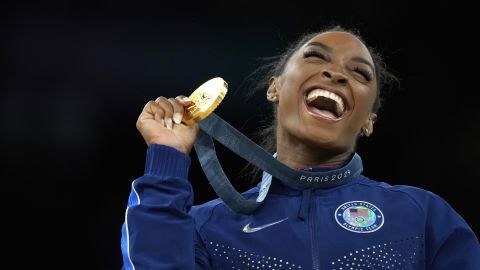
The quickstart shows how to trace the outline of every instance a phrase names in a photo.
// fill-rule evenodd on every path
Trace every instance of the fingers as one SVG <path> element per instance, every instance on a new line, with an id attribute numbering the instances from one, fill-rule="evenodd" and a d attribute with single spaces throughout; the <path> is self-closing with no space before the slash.
<path id="1" fill-rule="evenodd" d="M 172 118 L 174 113 L 174 109 L 173 106 L 170 101 L 166 98 L 162 96 L 156 99 L 155 102 L 158 106 L 160 108 L 161 112 L 158 113 L 158 117 L 164 121 L 164 126 L 168 128 L 169 129 L 173 129 L 173 122 Z"/>
<path id="2" fill-rule="evenodd" d="M 180 95 L 175 98 L 166 98 L 162 96 L 158 97 L 155 101 L 151 101 L 147 103 L 141 115 L 139 120 L 146 119 L 154 119 L 160 123 L 164 126 L 169 129 L 173 129 L 174 124 L 181 124 L 185 108 L 192 104 L 192 101 L 188 97 Z"/>
<path id="3" fill-rule="evenodd" d="M 145 120 L 148 120 L 153 119 L 159 122 L 163 125 L 164 125 L 164 121 L 163 119 L 164 115 L 164 111 L 156 102 L 151 100 L 146 104 L 139 117 L 137 123 L 137 127 L 142 124 Z"/>
<path id="4" fill-rule="evenodd" d="M 173 121 L 177 124 L 180 124 L 183 116 L 184 110 L 184 106 L 178 100 L 173 98 L 169 98 L 168 100 L 171 104 L 173 108 L 173 118 L 172 116 Z"/>
<path id="5" fill-rule="evenodd" d="M 192 102 L 188 97 L 181 95 L 174 98 L 170 98 L 167 100 L 171 105 L 171 109 L 169 106 L 168 109 L 168 113 L 166 113 L 165 118 L 166 119 L 171 118 L 175 124 L 181 124 L 182 120 L 185 110 L 186 107 L 191 106 Z M 164 120 L 168 122 L 169 124 L 170 120 Z M 164 101 L 162 98 L 162 102 Z"/>
<path id="6" fill-rule="evenodd" d="M 192 102 L 189 97 L 183 96 L 184 95 L 180 95 L 175 98 L 175 99 L 179 101 L 184 107 L 186 107 L 192 104 Z"/>

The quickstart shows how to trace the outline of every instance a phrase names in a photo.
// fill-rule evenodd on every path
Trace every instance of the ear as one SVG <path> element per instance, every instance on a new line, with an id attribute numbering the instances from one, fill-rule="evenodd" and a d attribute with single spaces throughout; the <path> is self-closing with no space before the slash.
<path id="1" fill-rule="evenodd" d="M 361 135 L 368 137 L 373 133 L 373 126 L 377 119 L 377 115 L 374 113 L 370 113 L 369 117 L 367 119 L 364 124 L 363 124 L 361 129 L 360 134 Z"/>
<path id="2" fill-rule="evenodd" d="M 271 77 L 269 81 L 269 86 L 267 92 L 267 99 L 272 102 L 278 102 L 278 98 L 279 94 L 276 86 L 276 82 L 277 78 L 275 77 Z"/>

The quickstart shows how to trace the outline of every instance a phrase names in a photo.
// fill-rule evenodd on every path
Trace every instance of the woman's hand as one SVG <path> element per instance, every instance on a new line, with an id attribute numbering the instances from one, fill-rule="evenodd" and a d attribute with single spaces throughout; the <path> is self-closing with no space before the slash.
<path id="1" fill-rule="evenodd" d="M 148 145 L 155 144 L 160 144 L 170 146 L 188 155 L 197 136 L 199 128 L 197 124 L 190 126 L 181 123 L 185 108 L 193 103 L 186 96 L 178 96 L 175 98 L 167 98 L 160 96 L 154 101 L 150 101 L 146 104 L 137 121 L 136 126 Z"/>

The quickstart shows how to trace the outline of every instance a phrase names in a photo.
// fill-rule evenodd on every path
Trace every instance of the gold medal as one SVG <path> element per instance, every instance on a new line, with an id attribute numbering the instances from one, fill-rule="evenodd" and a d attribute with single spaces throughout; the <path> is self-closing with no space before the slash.
<path id="1" fill-rule="evenodd" d="M 182 122 L 188 125 L 192 125 L 204 119 L 214 111 L 223 99 L 227 92 L 228 85 L 221 77 L 216 77 L 204 83 L 193 92 L 189 97 L 193 104 L 187 107 L 184 114 Z"/>

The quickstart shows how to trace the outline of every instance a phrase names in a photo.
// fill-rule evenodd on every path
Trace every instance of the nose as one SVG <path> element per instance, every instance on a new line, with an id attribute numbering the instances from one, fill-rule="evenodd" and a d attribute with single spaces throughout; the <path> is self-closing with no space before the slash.
<path id="1" fill-rule="evenodd" d="M 342 74 L 343 73 L 336 72 L 329 70 L 323 70 L 322 72 L 322 76 L 327 78 L 331 80 L 336 83 L 342 84 L 346 84 L 348 81 L 347 77 Z"/>

